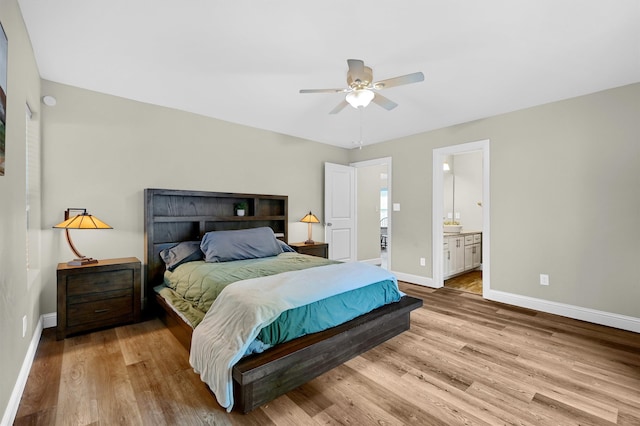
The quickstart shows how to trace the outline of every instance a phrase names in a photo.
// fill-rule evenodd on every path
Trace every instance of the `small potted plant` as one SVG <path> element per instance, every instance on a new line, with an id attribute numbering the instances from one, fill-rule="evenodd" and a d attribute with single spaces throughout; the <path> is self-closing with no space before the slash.
<path id="1" fill-rule="evenodd" d="M 237 217 L 238 216 L 245 216 L 245 215 L 247 208 L 247 203 L 245 202 L 239 202 L 234 205 L 235 207 Z"/>

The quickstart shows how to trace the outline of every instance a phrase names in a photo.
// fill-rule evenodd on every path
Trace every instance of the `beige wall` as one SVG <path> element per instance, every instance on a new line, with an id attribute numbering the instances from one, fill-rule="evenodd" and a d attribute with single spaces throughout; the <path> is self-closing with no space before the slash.
<path id="1" fill-rule="evenodd" d="M 137 102 L 43 80 L 41 93 L 57 97 L 57 106 L 46 108 L 43 115 L 43 161 L 44 165 L 43 238 L 45 246 L 44 263 L 48 273 L 44 276 L 43 312 L 55 312 L 55 265 L 73 258 L 62 232 L 50 228 L 62 219 L 63 211 L 69 207 L 82 207 L 112 226 L 113 230 L 89 232 L 83 231 L 72 232 L 73 242 L 82 254 L 98 258 L 111 258 L 135 256 L 143 260 L 143 188 L 166 188 L 289 195 L 289 241 L 305 241 L 308 227 L 297 221 L 312 209 L 322 221 L 324 161 L 347 164 L 348 152 L 344 149 L 238 125 L 193 114 Z M 322 226 L 316 224 L 313 235 L 319 242 L 324 240 Z"/>
<path id="2" fill-rule="evenodd" d="M 351 151 L 350 162 L 393 156 L 393 202 L 401 203 L 401 211 L 393 213 L 392 270 L 418 276 L 431 277 L 432 265 L 422 268 L 417 264 L 420 256 L 431 260 L 432 152 L 435 148 L 486 139 L 490 139 L 491 255 L 491 288 L 510 293 L 640 318 L 640 262 L 640 226 L 640 119 L 640 83 L 459 125 Z M 540 273 L 550 274 L 550 287 L 539 286 Z"/>
<path id="3" fill-rule="evenodd" d="M 34 120 L 38 121 L 40 110 L 40 80 L 32 49 L 16 0 L 0 0 L 0 20 L 8 39 L 8 61 L 6 127 L 6 164 L 5 175 L 0 177 L 0 346 L 0 412 L 0 416 L 4 413 L 26 354 L 38 320 L 41 313 L 38 300 L 41 289 L 40 275 L 36 274 L 28 280 L 26 268 L 25 167 L 25 141 L 26 137 L 25 106 L 27 101 L 34 113 Z M 22 317 L 27 316 L 27 331 L 25 337 L 22 336 Z M 37 125 L 33 127 L 37 133 Z"/>

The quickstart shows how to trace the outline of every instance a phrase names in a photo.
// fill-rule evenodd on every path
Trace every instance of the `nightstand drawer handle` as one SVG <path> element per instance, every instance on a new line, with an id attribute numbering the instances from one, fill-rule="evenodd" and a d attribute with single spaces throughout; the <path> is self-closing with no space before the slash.
<path id="1" fill-rule="evenodd" d="M 98 309 L 100 310 L 95 310 L 94 313 L 102 313 L 107 312 L 111 309 Z"/>

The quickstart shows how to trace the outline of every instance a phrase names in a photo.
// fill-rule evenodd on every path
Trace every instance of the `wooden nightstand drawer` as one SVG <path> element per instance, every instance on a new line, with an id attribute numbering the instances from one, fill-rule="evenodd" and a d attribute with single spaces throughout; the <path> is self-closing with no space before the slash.
<path id="1" fill-rule="evenodd" d="M 71 327 L 96 322 L 103 323 L 108 320 L 119 319 L 126 317 L 132 317 L 133 311 L 131 291 L 119 297 L 95 301 L 87 303 L 69 304 L 67 308 L 67 327 Z"/>
<path id="2" fill-rule="evenodd" d="M 298 243 L 290 243 L 289 245 L 298 253 L 310 255 L 319 257 L 328 258 L 328 243 L 323 243 L 317 242 L 312 244 Z"/>
<path id="3" fill-rule="evenodd" d="M 97 293 L 125 289 L 131 289 L 133 281 L 133 277 L 134 271 L 130 269 L 98 273 L 88 273 L 69 276 L 67 280 L 67 296 L 72 296 L 80 294 Z"/>
<path id="4" fill-rule="evenodd" d="M 101 260 L 96 264 L 77 266 L 70 266 L 66 264 L 59 264 L 57 271 L 57 326 L 56 335 L 58 339 L 64 338 L 68 335 L 125 323 L 139 321 L 141 306 L 141 262 L 135 258 Z"/>
<path id="5" fill-rule="evenodd" d="M 67 306 L 69 307 L 72 305 L 89 303 L 97 301 L 123 297 L 131 297 L 132 293 L 131 283 L 128 288 L 106 292 L 90 293 L 86 293 L 67 297 Z"/>

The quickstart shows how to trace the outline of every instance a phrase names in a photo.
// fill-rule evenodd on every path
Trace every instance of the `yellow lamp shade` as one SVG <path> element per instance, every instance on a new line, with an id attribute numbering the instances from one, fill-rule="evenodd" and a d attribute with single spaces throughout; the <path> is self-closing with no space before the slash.
<path id="1" fill-rule="evenodd" d="M 319 223 L 319 221 L 317 217 L 313 214 L 312 215 L 311 211 L 301 219 L 300 222 L 307 223 Z"/>
<path id="2" fill-rule="evenodd" d="M 74 216 L 64 221 L 59 224 L 54 226 L 54 228 L 71 229 L 111 229 L 113 228 L 96 217 L 84 212 L 84 213 Z"/>
<path id="3" fill-rule="evenodd" d="M 98 263 L 97 260 L 83 255 L 77 250 L 73 243 L 69 234 L 69 229 L 113 229 L 112 227 L 99 219 L 87 213 L 86 209 L 69 208 L 65 212 L 64 216 L 65 220 L 52 228 L 65 229 L 66 238 L 70 248 L 77 258 L 67 263 L 69 265 L 84 265 Z M 69 218 L 71 211 L 80 211 L 81 213 Z"/>
<path id="4" fill-rule="evenodd" d="M 300 222 L 307 223 L 308 225 L 308 240 L 304 242 L 306 243 L 304 244 L 314 244 L 314 241 L 312 239 L 312 223 L 320 223 L 320 222 L 316 216 L 310 211 L 310 212 L 301 219 Z"/>

